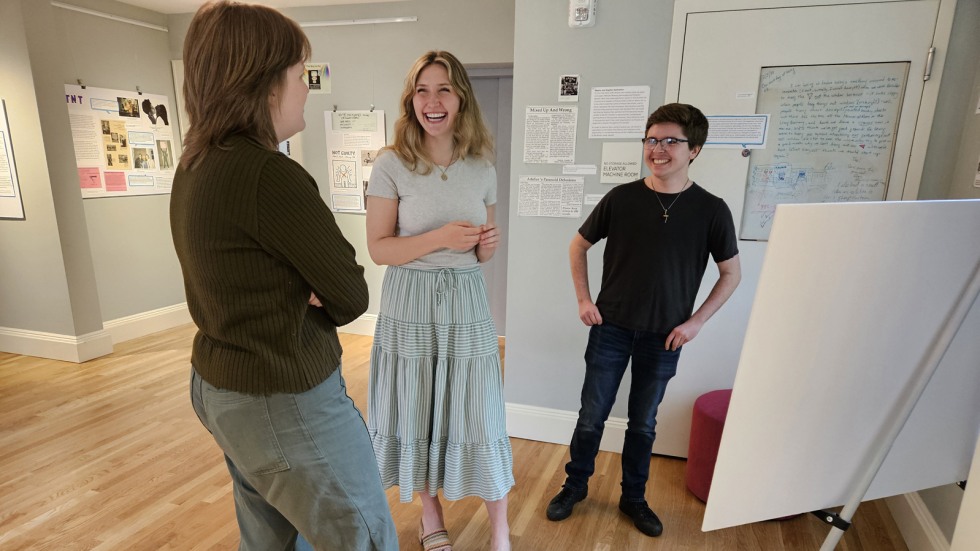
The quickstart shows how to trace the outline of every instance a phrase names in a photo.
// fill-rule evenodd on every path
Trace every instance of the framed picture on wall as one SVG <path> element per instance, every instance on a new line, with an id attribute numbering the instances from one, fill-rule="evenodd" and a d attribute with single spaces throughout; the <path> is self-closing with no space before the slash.
<path id="1" fill-rule="evenodd" d="M 24 220 L 25 216 L 18 178 L 7 116 L 5 99 L 0 98 L 0 219 Z"/>

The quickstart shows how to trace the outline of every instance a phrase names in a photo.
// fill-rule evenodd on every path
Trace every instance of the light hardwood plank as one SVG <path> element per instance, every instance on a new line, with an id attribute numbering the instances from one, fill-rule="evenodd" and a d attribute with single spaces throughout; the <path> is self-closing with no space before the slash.
<path id="1" fill-rule="evenodd" d="M 112 355 L 78 364 L 0 353 L 0 550 L 237 550 L 238 538 L 230 480 L 219 449 L 197 420 L 188 398 L 189 358 L 194 326 L 187 325 L 118 345 Z M 665 524 L 665 535 L 654 539 L 641 535 L 617 509 L 621 471 L 618 454 L 600 452 L 588 499 L 577 506 L 571 519 L 558 523 L 548 522 L 543 511 L 563 480 L 568 447 L 512 438 L 516 485 L 508 498 L 515 551 L 790 550 L 818 549 L 828 530 L 811 514 L 706 533 L 699 531 L 705 507 L 684 486 L 684 460 L 653 456 L 648 500 Z M 840 547 L 841 551 L 903 551 L 907 549 L 883 500 L 862 504 Z M 481 551 L 489 548 L 489 527 L 483 503 L 470 498 L 445 504 L 446 523 L 459 551 Z M 341 335 L 345 351 L 343 371 L 351 397 L 363 412 L 366 406 L 371 337 Z M 420 502 L 401 504 L 395 487 L 387 492 L 402 550 L 418 549 L 417 530 Z"/>

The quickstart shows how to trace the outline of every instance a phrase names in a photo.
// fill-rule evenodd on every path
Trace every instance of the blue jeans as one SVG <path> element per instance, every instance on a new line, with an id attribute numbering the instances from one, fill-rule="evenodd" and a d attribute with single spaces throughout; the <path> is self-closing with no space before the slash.
<path id="1" fill-rule="evenodd" d="M 319 550 L 398 550 L 398 540 L 363 419 L 348 395 L 339 369 L 319 385 L 304 393 L 257 396 L 216 388 L 205 381 L 192 369 L 190 386 L 192 403 L 198 417 L 224 452 L 226 463 L 232 478 L 236 513 L 241 536 L 239 551 L 292 550 L 299 532 Z"/>
<path id="2" fill-rule="evenodd" d="M 629 501 L 644 501 L 655 431 L 657 410 L 664 396 L 668 381 L 675 375 L 680 352 L 665 350 L 666 334 L 630 330 L 604 323 L 592 326 L 585 355 L 586 373 L 581 396 L 581 407 L 570 447 L 571 460 L 566 465 L 566 487 L 572 490 L 585 490 L 590 476 L 594 473 L 595 462 L 604 428 L 626 369 L 632 358 L 632 377 L 628 405 L 628 422 L 622 454 L 622 496 Z"/>

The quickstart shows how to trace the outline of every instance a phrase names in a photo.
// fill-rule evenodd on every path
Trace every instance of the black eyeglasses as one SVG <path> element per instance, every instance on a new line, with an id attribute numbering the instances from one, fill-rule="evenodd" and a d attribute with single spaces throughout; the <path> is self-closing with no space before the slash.
<path id="1" fill-rule="evenodd" d="M 666 149 L 671 147 L 679 143 L 686 143 L 690 140 L 670 137 L 660 139 L 653 137 L 640 138 L 646 149 L 655 149 L 658 144 L 662 145 Z"/>

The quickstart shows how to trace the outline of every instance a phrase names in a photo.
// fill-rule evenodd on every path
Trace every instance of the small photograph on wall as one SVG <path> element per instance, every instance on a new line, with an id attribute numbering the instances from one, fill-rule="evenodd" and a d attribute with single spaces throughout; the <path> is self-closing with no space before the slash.
<path id="1" fill-rule="evenodd" d="M 117 97 L 118 109 L 118 115 L 124 117 L 139 118 L 138 100 L 134 98 Z"/>
<path id="2" fill-rule="evenodd" d="M 167 111 L 167 106 L 164 104 L 155 104 L 149 99 L 144 99 L 141 104 L 142 110 L 146 115 L 152 125 L 162 124 L 163 125 L 169 125 L 169 119 Z"/>
<path id="3" fill-rule="evenodd" d="M 157 140 L 156 143 L 157 151 L 161 170 L 169 170 L 174 168 L 171 142 L 168 140 Z"/>
<path id="4" fill-rule="evenodd" d="M 135 147 L 132 150 L 133 153 L 134 169 L 149 170 L 156 169 L 155 151 L 153 148 Z"/>
<path id="5" fill-rule="evenodd" d="M 560 77 L 559 96 L 559 102 L 577 102 L 580 80 L 580 75 L 563 75 Z"/>
<path id="6" fill-rule="evenodd" d="M 305 65 L 303 78 L 309 89 L 311 94 L 328 94 L 331 92 L 330 71 L 328 63 L 306 63 Z"/>

